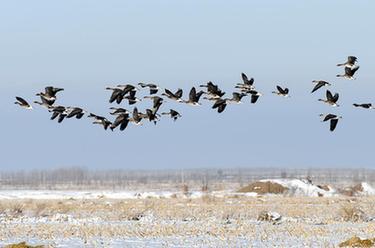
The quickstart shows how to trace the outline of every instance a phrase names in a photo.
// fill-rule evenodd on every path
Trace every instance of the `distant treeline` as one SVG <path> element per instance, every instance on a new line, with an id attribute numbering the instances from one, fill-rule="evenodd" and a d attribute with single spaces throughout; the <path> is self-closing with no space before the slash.
<path id="1" fill-rule="evenodd" d="M 93 170 L 77 167 L 42 170 L 14 171 L 4 171 L 0 172 L 0 189 L 110 189 L 135 189 L 141 186 L 150 189 L 170 189 L 174 187 L 178 188 L 182 185 L 187 185 L 191 188 L 209 187 L 212 185 L 223 185 L 242 186 L 254 181 L 262 179 L 281 178 L 300 178 L 298 179 L 308 178 L 317 183 L 324 184 L 343 185 L 354 184 L 365 181 L 371 183 L 375 183 L 375 170 L 371 169 L 293 169 L 271 168 L 245 168 L 223 169 L 201 169 L 171 170 Z"/>

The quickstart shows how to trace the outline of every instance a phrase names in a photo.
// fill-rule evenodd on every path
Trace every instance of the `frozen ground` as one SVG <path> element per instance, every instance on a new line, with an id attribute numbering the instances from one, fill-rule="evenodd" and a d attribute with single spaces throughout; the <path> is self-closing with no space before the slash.
<path id="1" fill-rule="evenodd" d="M 0 245 L 25 241 L 31 244 L 43 244 L 49 247 L 336 247 L 341 242 L 355 235 L 365 238 L 375 237 L 375 207 L 375 198 L 370 196 L 352 197 L 337 196 L 333 197 L 295 197 L 271 195 L 265 196 L 252 196 L 224 193 L 210 193 L 190 196 L 162 194 L 156 193 L 157 197 L 144 197 L 139 195 L 127 198 L 102 196 L 102 193 L 64 192 L 49 192 L 49 199 L 39 197 L 29 198 L 39 194 L 28 192 L 27 198 L 23 192 L 6 191 L 1 193 L 0 208 Z M 262 221 L 257 218 L 264 210 L 279 213 L 282 217 L 277 221 Z"/>

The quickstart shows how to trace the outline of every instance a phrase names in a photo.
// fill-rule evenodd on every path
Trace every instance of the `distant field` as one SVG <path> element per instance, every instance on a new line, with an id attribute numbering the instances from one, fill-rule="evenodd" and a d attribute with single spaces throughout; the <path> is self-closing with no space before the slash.
<path id="1" fill-rule="evenodd" d="M 148 197 L 136 199 L 109 199 L 105 198 L 91 199 L 4 199 L 0 200 L 0 245 L 24 241 L 34 245 L 41 244 L 51 247 L 81 247 L 85 245 L 90 247 L 235 247 L 336 247 L 341 242 L 355 235 L 367 238 L 375 235 L 375 197 L 292 197 L 271 195 L 254 197 L 242 195 L 232 195 L 218 196 L 208 193 L 196 198 L 177 196 L 162 198 Z M 268 211 L 280 214 L 282 218 L 274 221 L 258 220 L 260 214 Z"/>

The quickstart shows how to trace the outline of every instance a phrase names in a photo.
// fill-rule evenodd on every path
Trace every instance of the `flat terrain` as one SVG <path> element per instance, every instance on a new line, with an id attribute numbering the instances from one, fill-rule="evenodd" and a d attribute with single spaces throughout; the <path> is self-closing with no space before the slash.
<path id="1" fill-rule="evenodd" d="M 375 234 L 375 196 L 353 197 L 295 197 L 271 195 L 267 196 L 249 196 L 238 194 L 216 194 L 209 193 L 194 197 L 182 195 L 173 195 L 166 197 L 146 197 L 119 199 L 103 197 L 91 198 L 45 199 L 0 199 L 0 245 L 24 241 L 34 245 L 41 244 L 51 247 L 214 247 L 337 247 L 339 243 L 356 235 L 365 238 L 373 238 Z M 276 212 L 281 215 L 281 219 L 270 221 L 258 219 L 262 212 Z"/>

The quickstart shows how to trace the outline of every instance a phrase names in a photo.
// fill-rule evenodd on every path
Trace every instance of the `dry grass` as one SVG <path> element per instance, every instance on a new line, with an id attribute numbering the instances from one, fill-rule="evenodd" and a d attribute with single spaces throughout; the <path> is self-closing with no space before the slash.
<path id="1" fill-rule="evenodd" d="M 78 237 L 87 241 L 92 237 L 135 237 L 139 238 L 181 236 L 198 236 L 207 235 L 224 240 L 242 237 L 249 239 L 260 239 L 266 242 L 279 235 L 291 238 L 303 237 L 307 240 L 315 240 L 324 237 L 328 238 L 337 233 L 353 236 L 359 233 L 370 233 L 375 231 L 375 222 L 364 223 L 357 221 L 358 229 L 348 229 L 343 223 L 352 225 L 353 221 L 363 220 L 364 212 L 368 216 L 375 216 L 374 197 L 365 197 L 349 199 L 344 197 L 323 198 L 270 196 L 256 197 L 247 197 L 239 195 L 235 197 L 217 197 L 207 194 L 200 198 L 140 199 L 116 200 L 112 199 L 80 200 L 18 200 L 0 200 L 0 210 L 7 216 L 1 221 L 0 230 L 0 240 L 6 240 L 12 237 L 18 237 L 27 238 L 36 236 L 41 239 L 52 240 L 56 237 L 71 238 Z M 263 210 L 276 212 L 287 219 L 285 224 L 273 225 L 266 222 L 257 225 L 257 219 Z M 37 216 L 47 218 L 45 222 L 30 223 L 26 221 L 16 221 L 22 218 Z"/>

